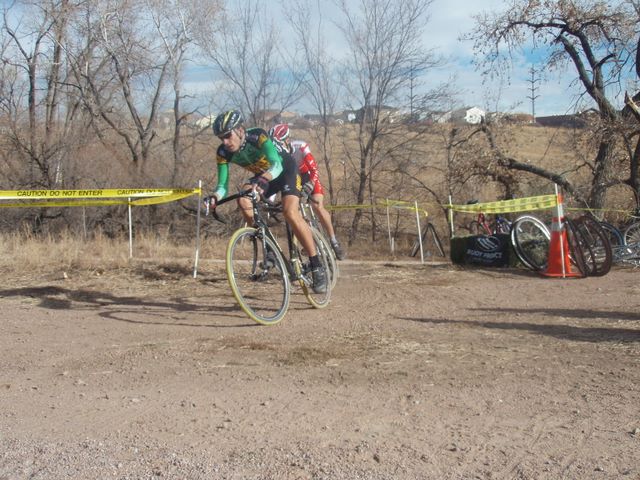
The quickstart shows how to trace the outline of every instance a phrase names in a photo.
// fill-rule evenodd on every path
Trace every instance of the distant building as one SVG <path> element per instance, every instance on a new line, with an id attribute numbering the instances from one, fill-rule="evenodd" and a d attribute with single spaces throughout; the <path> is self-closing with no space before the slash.
<path id="1" fill-rule="evenodd" d="M 217 115 L 213 114 L 209 114 L 211 115 L 204 116 L 197 119 L 193 122 L 196 128 L 200 129 L 204 129 L 210 127 L 213 123 Z"/>
<path id="2" fill-rule="evenodd" d="M 431 116 L 432 120 L 436 123 L 448 123 L 469 124 L 476 125 L 482 123 L 485 119 L 485 111 L 477 107 L 467 107 L 445 112 L 433 112 Z"/>
<path id="3" fill-rule="evenodd" d="M 535 119 L 537 124 L 548 127 L 582 128 L 585 128 L 587 124 L 586 119 L 583 115 L 579 114 L 574 115 L 565 115 L 543 116 L 539 116 Z"/>
<path id="4" fill-rule="evenodd" d="M 394 107 L 382 105 L 377 109 L 371 106 L 367 107 L 366 109 L 363 107 L 355 111 L 355 122 L 361 122 L 364 117 L 365 122 L 371 122 L 377 113 L 380 121 L 391 123 L 394 123 L 399 120 L 401 116 L 400 109 Z"/>
<path id="5" fill-rule="evenodd" d="M 292 126 L 295 125 L 296 119 L 299 118 L 298 114 L 293 112 L 276 110 L 264 110 L 257 112 L 258 119 L 263 118 L 267 125 L 271 125 L 281 123 L 286 123 Z"/>
<path id="6" fill-rule="evenodd" d="M 477 107 L 472 107 L 465 110 L 463 119 L 465 123 L 477 125 L 485 121 L 485 111 Z"/>

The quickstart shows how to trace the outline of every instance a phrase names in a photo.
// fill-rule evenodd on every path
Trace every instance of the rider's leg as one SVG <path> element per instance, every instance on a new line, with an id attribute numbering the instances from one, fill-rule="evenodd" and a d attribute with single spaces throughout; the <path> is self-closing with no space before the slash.
<path id="1" fill-rule="evenodd" d="M 299 197 L 296 195 L 287 195 L 282 196 L 283 214 L 286 220 L 291 227 L 295 236 L 299 240 L 303 247 L 308 252 L 309 257 L 313 257 L 317 253 L 309 225 L 304 220 L 299 209 Z"/>
<path id="2" fill-rule="evenodd" d="M 250 198 L 244 197 L 240 197 L 237 202 L 241 213 L 244 219 L 248 226 L 253 226 L 253 211 L 252 202 Z M 249 184 L 244 184 L 241 189 L 241 190 L 245 191 L 253 187 Z"/>
<path id="3" fill-rule="evenodd" d="M 336 237 L 329 212 L 324 208 L 323 201 L 324 194 L 320 193 L 315 193 L 311 195 L 311 204 L 327 234 L 329 235 L 332 248 L 333 249 L 338 260 L 342 260 L 345 258 L 345 254 Z"/>
<path id="4" fill-rule="evenodd" d="M 282 195 L 283 214 L 287 222 L 291 227 L 294 234 L 308 254 L 311 266 L 311 271 L 313 283 L 313 290 L 317 293 L 324 293 L 327 289 L 327 280 L 326 273 L 320 262 L 310 228 L 307 222 L 305 222 L 300 212 L 299 205 L 299 198 L 296 193 L 295 195 Z"/>
<path id="5" fill-rule="evenodd" d="M 311 194 L 311 203 L 314 210 L 327 234 L 329 235 L 330 239 L 335 239 L 335 234 L 331 220 L 330 213 L 326 209 L 323 204 L 324 194 Z"/>

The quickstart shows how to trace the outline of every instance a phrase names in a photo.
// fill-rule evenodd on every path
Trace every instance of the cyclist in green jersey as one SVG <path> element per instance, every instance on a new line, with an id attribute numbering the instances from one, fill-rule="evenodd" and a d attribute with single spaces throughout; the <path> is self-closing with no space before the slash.
<path id="1" fill-rule="evenodd" d="M 265 198 L 279 192 L 281 193 L 284 217 L 292 229 L 294 234 L 308 253 L 312 268 L 313 288 L 316 293 L 324 293 L 327 288 L 326 275 L 318 257 L 309 225 L 302 218 L 299 207 L 300 187 L 300 179 L 295 161 L 287 152 L 278 152 L 265 130 L 258 128 L 245 128 L 243 118 L 238 110 L 230 110 L 217 116 L 212 125 L 213 132 L 222 142 L 217 151 L 217 164 L 218 182 L 213 194 L 205 199 L 211 209 L 215 208 L 217 202 L 228 194 L 229 168 L 230 163 L 236 164 L 253 173 L 241 188 L 244 190 L 252 188 Z M 250 198 L 240 197 L 238 203 L 241 213 L 248 224 L 253 225 L 253 212 Z"/>

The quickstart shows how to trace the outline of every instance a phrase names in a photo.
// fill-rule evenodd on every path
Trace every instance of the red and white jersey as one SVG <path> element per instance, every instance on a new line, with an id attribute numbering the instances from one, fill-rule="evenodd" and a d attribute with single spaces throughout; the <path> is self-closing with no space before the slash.
<path id="1" fill-rule="evenodd" d="M 312 154 L 309 146 L 306 142 L 298 140 L 290 140 L 291 151 L 291 155 L 295 160 L 301 175 L 308 174 L 310 180 L 317 186 L 320 184 L 317 164 Z"/>

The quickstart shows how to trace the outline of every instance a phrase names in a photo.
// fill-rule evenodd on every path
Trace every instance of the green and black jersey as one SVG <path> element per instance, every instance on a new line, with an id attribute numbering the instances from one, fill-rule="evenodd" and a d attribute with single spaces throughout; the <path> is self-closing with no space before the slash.
<path id="1" fill-rule="evenodd" d="M 217 166 L 218 182 L 214 193 L 220 199 L 224 198 L 228 192 L 229 170 L 229 164 L 232 163 L 240 166 L 256 175 L 258 175 L 268 172 L 274 180 L 282 174 L 283 170 L 283 161 L 276 148 L 270 139 L 266 131 L 260 128 L 250 128 L 245 131 L 245 140 L 238 152 L 233 153 L 226 150 L 224 144 L 220 145 L 217 150 Z"/>

